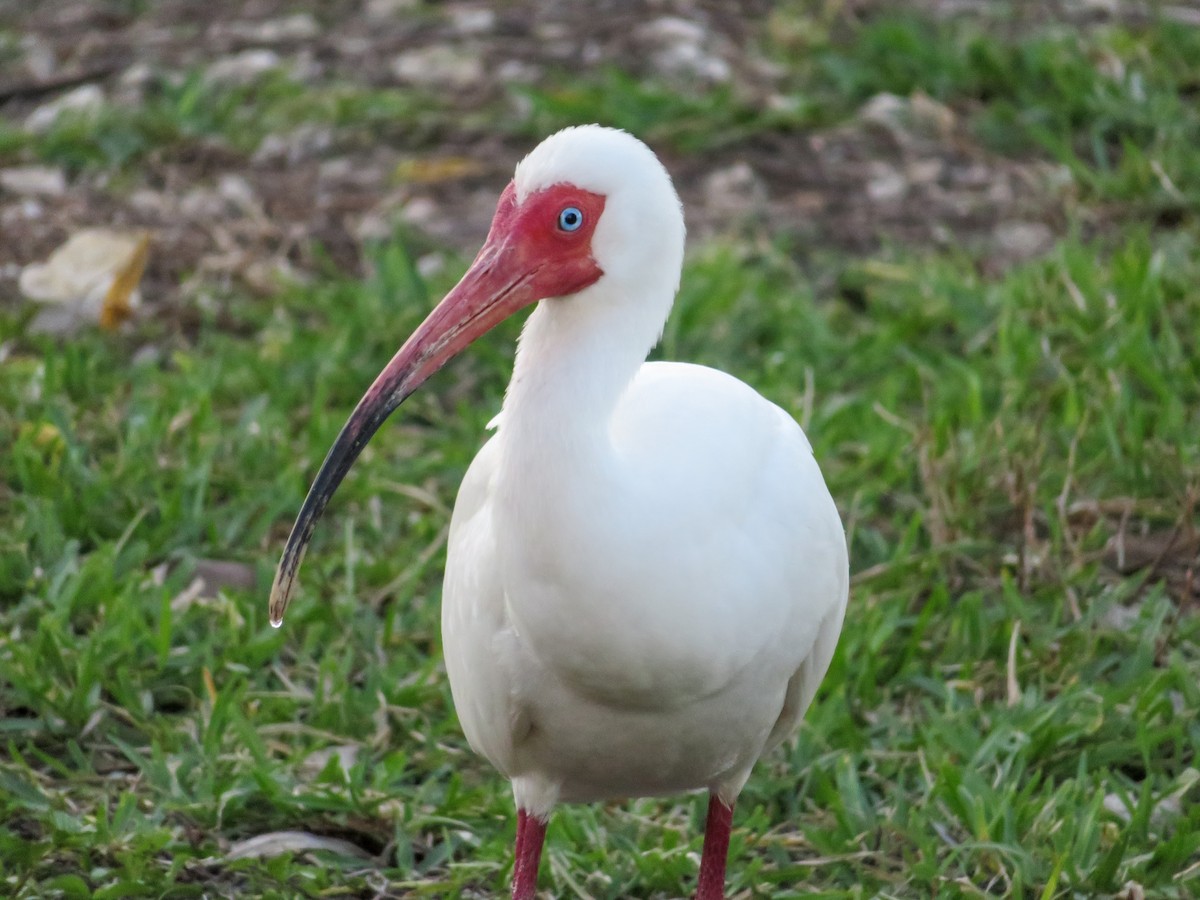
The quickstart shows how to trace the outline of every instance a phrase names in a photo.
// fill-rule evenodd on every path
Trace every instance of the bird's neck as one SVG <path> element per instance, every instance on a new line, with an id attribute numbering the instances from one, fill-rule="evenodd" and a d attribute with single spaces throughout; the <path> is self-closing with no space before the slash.
<path id="1" fill-rule="evenodd" d="M 643 288 L 638 303 L 622 302 L 612 286 L 599 284 L 571 297 L 542 301 L 529 317 L 520 340 L 512 377 L 505 400 L 501 426 L 513 464 L 522 461 L 538 466 L 549 457 L 564 461 L 576 454 L 601 452 L 610 446 L 608 425 L 625 391 L 659 337 L 674 294 L 674 285 L 667 284 L 648 296 Z"/>

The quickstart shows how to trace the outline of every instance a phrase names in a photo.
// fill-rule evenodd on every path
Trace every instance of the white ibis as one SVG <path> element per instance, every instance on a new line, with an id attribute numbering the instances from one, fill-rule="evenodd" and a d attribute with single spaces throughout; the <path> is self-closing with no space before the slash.
<path id="1" fill-rule="evenodd" d="M 796 728 L 827 669 L 838 639 L 848 598 L 848 561 L 844 530 L 808 441 L 792 417 L 734 377 L 702 366 L 644 360 L 661 333 L 679 284 L 685 233 L 681 204 L 665 169 L 648 147 L 623 131 L 585 125 L 549 136 L 522 161 L 500 198 L 487 240 L 467 273 L 408 339 L 359 402 L 324 461 L 288 539 L 270 596 L 270 620 L 280 625 L 314 522 L 368 440 L 392 411 L 454 355 L 506 317 L 536 302 L 523 331 L 496 433 L 480 451 L 464 478 L 451 521 L 442 615 L 445 660 L 457 713 L 471 746 L 511 780 L 518 817 L 512 896 L 533 899 L 546 824 L 554 805 L 705 790 L 710 793 L 697 899 L 722 898 L 733 806 L 756 761 Z"/>

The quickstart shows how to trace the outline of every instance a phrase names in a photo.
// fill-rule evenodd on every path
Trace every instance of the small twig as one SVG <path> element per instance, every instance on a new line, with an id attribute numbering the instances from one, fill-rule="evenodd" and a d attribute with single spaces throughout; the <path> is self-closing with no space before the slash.
<path id="1" fill-rule="evenodd" d="M 117 67 L 109 64 L 79 71 L 60 73 L 45 79 L 12 82 L 0 85 L 0 102 L 19 98 L 32 99 L 67 88 L 102 79 L 117 71 Z"/>
<path id="2" fill-rule="evenodd" d="M 1132 510 L 1127 508 L 1122 513 L 1120 518 L 1116 535 L 1114 537 L 1114 549 L 1116 556 L 1117 569 L 1120 571 L 1125 571 L 1125 536 Z"/>
<path id="3" fill-rule="evenodd" d="M 1156 574 L 1167 555 L 1174 548 L 1176 541 L 1182 537 L 1187 542 L 1194 537 L 1196 505 L 1200 500 L 1200 488 L 1194 483 L 1188 483 L 1182 509 L 1169 541 L 1152 564 L 1149 577 L 1142 584 L 1146 584 Z M 1172 646 L 1179 623 L 1187 612 L 1192 600 L 1192 591 L 1194 580 L 1194 566 L 1189 564 L 1185 570 L 1183 583 L 1175 613 L 1157 644 L 1156 651 L 1156 660 L 1160 665 L 1165 663 L 1167 649 Z"/>
<path id="4" fill-rule="evenodd" d="M 1065 591 L 1068 607 L 1074 622 L 1079 622 L 1084 618 L 1080 607 L 1077 593 L 1073 587 L 1068 586 Z"/>
<path id="5" fill-rule="evenodd" d="M 1016 662 L 1016 653 L 1021 623 L 1018 618 L 1013 625 L 1008 652 L 1006 675 L 1007 693 L 1007 704 L 1010 708 L 1016 706 L 1021 700 L 1021 690 L 1017 679 Z"/>
<path id="6" fill-rule="evenodd" d="M 1079 442 L 1088 424 L 1088 415 L 1086 411 L 1071 440 L 1069 448 L 1065 475 L 1061 491 L 1056 499 L 1056 506 L 1064 538 L 1076 566 L 1080 564 L 1082 554 L 1079 541 L 1075 537 L 1070 521 L 1069 502 L 1074 480 Z"/>

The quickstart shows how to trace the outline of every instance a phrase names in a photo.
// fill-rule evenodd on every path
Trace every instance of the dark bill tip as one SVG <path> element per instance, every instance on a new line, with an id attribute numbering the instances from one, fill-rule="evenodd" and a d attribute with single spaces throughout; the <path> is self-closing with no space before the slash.
<path id="1" fill-rule="evenodd" d="M 342 429 L 326 457 L 306 497 L 286 543 L 270 593 L 269 614 L 272 626 L 279 627 L 295 589 L 297 574 L 317 522 L 333 494 L 365 446 L 389 415 L 433 373 L 480 335 L 517 310 L 547 294 L 534 292 L 529 284 L 540 269 L 524 264 L 520 254 L 490 243 L 483 248 L 470 270 L 407 340 L 364 395 Z"/>
<path id="2" fill-rule="evenodd" d="M 310 488 L 288 538 L 277 568 L 269 599 L 269 619 L 273 627 L 280 626 L 295 589 L 297 574 L 317 523 L 332 496 L 368 442 L 389 415 L 412 391 L 403 387 L 406 372 L 400 371 L 400 386 L 392 388 L 392 372 L 386 372 L 360 402 L 335 440 Z"/>

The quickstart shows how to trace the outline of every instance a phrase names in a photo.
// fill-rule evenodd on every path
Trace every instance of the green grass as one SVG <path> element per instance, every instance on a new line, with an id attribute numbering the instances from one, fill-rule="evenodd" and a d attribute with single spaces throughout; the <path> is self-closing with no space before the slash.
<path id="1" fill-rule="evenodd" d="M 662 145 L 687 153 L 729 146 L 754 135 L 775 130 L 792 131 L 846 121 L 868 99 L 883 92 L 907 96 L 919 90 L 952 107 L 987 148 L 1011 156 L 1043 155 L 1067 165 L 1087 201 L 1105 204 L 1108 215 L 1193 218 L 1200 203 L 1200 163 L 1194 149 L 1200 142 L 1200 29 L 1165 21 L 1139 30 L 1114 25 L 1086 30 L 1062 25 L 1024 32 L 963 16 L 937 23 L 911 16 L 877 16 L 847 30 L 812 12 L 810 3 L 776 12 L 760 52 L 786 70 L 784 88 L 770 105 L 719 85 L 676 88 L 617 70 L 566 74 L 552 86 L 520 90 L 530 109 L 515 131 L 532 138 L 567 125 L 595 119 L 620 126 Z"/>
<path id="2" fill-rule="evenodd" d="M 169 152 L 201 140 L 219 140 L 235 152 L 251 154 L 266 136 L 307 124 L 327 127 L 342 145 L 382 140 L 403 147 L 422 146 L 447 126 L 447 111 L 439 108 L 434 96 L 425 91 L 396 88 L 367 88 L 348 83 L 306 85 L 282 71 L 269 72 L 248 84 L 233 85 L 209 81 L 199 70 L 178 79 L 158 79 L 149 85 L 144 102 L 135 106 L 107 101 L 92 111 L 63 113 L 44 134 L 35 135 L 0 127 L 0 158 L 22 152 L 73 172 L 91 169 L 125 171 L 139 164 L 152 152 Z M 478 115 L 453 119 L 458 128 L 470 130 Z"/>
<path id="3" fill-rule="evenodd" d="M 604 69 L 590 77 L 566 79 L 552 87 L 535 87 L 513 91 L 529 103 L 529 111 L 514 131 L 533 140 L 566 126 L 595 121 L 622 128 L 653 144 L 686 153 L 709 151 L 738 143 L 748 137 L 774 129 L 792 130 L 819 121 L 814 111 L 799 98 L 778 110 L 764 109 L 760 104 L 738 97 L 725 85 L 684 91 L 651 78 L 639 78 L 618 69 Z"/>
<path id="4" fill-rule="evenodd" d="M 1119 203 L 1127 214 L 1162 213 L 1193 216 L 1200 199 L 1200 173 L 1194 148 L 1200 140 L 1200 114 L 1195 100 L 1200 84 L 1200 29 L 1162 20 L 1140 30 L 1113 24 L 1086 29 L 1064 24 L 1021 29 L 1016 23 L 960 16 L 939 23 L 912 16 L 877 16 L 855 26 L 848 35 L 819 17 L 804 17 L 802 3 L 794 13 L 780 14 L 765 51 L 791 68 L 791 89 L 814 121 L 837 121 L 879 92 L 907 95 L 919 90 L 953 107 L 988 148 L 1011 155 L 1045 154 L 1068 166 L 1090 200 Z"/>
<path id="5" fill-rule="evenodd" d="M 1196 34 L 1171 26 L 991 37 L 967 21 L 938 27 L 891 19 L 866 22 L 848 36 L 814 33 L 815 55 L 792 61 L 794 86 L 835 122 L 877 90 L 925 90 L 966 114 L 984 139 L 996 122 L 1019 122 L 1010 154 L 1063 155 L 1090 203 L 1115 223 L 1095 237 L 1082 224 L 1044 259 L 988 276 L 967 253 L 891 248 L 861 258 L 779 244 L 694 247 L 660 355 L 716 365 L 743 377 L 804 421 L 848 527 L 855 578 L 846 632 L 822 693 L 797 738 L 758 766 L 737 809 L 730 890 L 752 897 L 1111 897 L 1133 880 L 1152 898 L 1186 898 L 1200 889 L 1200 620 L 1166 561 L 1121 575 L 1105 560 L 1112 535 L 1194 530 L 1200 489 L 1200 236 L 1194 216 L 1200 159 L 1194 96 Z M 399 238 L 378 247 L 366 282 L 326 274 L 265 301 L 229 294 L 186 337 L 158 319 L 121 336 L 87 333 L 65 342 L 29 334 L 26 314 L 5 307 L 0 328 L 0 714 L 0 891 L 14 897 L 492 895 L 507 880 L 514 824 L 507 785 L 467 748 L 456 723 L 438 649 L 441 548 L 456 487 L 502 397 L 518 325 L 510 322 L 440 374 L 370 445 L 316 535 L 287 626 L 267 624 L 265 597 L 281 542 L 323 453 L 366 384 L 452 280 L 452 272 L 425 283 Z M 555 896 L 680 897 L 693 883 L 704 812 L 698 798 L 561 808 L 552 823 L 541 885 Z M 223 107 L 190 81 L 134 115 L 132 151 L 108 149 L 96 125 L 12 149 L 83 167 L 120 167 L 179 135 L 234 134 L 240 121 L 325 121 L 366 134 L 421 117 L 399 97 L 267 83 Z M 597 83 L 647 95 L 641 108 L 679 152 L 704 152 L 746 117 L 728 95 L 681 96 L 604 74 Z M 351 839 L 371 860 L 320 853 L 228 861 L 233 842 L 280 829 Z M 199 562 L 235 559 L 254 568 L 258 587 L 198 600 L 188 590 Z M 1089 65 L 1100 47 L 1145 70 L 1146 105 L 1128 106 Z M 560 108 L 545 100 L 539 122 L 619 114 L 618 105 L 581 81 Z M 1184 199 L 1145 171 L 1157 159 Z M 1178 213 L 1167 229 L 1156 217 L 1169 199 Z"/>

